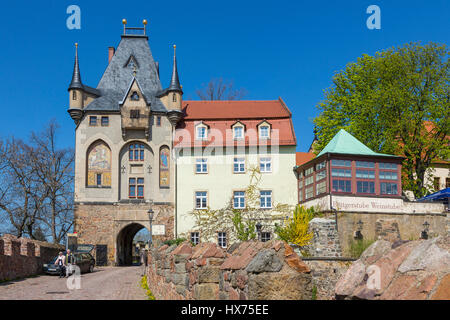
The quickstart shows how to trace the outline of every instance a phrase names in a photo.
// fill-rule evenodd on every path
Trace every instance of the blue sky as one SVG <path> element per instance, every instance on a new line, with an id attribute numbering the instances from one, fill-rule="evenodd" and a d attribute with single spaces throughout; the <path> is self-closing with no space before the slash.
<path id="1" fill-rule="evenodd" d="M 95 87 L 107 65 L 108 45 L 117 47 L 122 31 L 121 19 L 126 17 L 129 26 L 141 26 L 142 19 L 148 19 L 149 42 L 155 60 L 159 61 L 162 84 L 168 86 L 172 62 L 172 44 L 176 44 L 180 78 L 185 92 L 184 99 L 196 99 L 195 90 L 212 78 L 222 77 L 247 90 L 246 99 L 265 100 L 282 97 L 292 112 L 298 144 L 297 151 L 306 151 L 313 137 L 312 119 L 318 114 L 316 105 L 323 97 L 323 90 L 330 86 L 332 75 L 365 53 L 371 55 L 383 49 L 413 41 L 449 43 L 450 35 L 450 0 L 419 1 L 415 0 L 365 1 L 234 1 L 110 1 L 55 0 L 51 1 L 18 1 L 2 3 L 0 66 L 0 94 L 1 98 L 0 137 L 15 135 L 26 139 L 31 130 L 38 130 L 53 117 L 61 124 L 59 145 L 65 147 L 74 146 L 74 124 L 67 113 L 68 99 L 67 87 L 70 83 L 74 56 L 74 43 L 78 41 L 82 79 L 85 84 Z M 381 8 L 381 30 L 369 30 L 366 26 L 366 8 L 373 3 Z M 75 4 L 81 8 L 81 30 L 70 30 L 66 28 L 67 6 Z"/>

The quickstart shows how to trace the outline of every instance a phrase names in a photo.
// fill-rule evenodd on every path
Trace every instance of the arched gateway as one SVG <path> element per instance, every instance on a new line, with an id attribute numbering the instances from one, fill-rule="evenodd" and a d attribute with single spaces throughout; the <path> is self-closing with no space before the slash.
<path id="1" fill-rule="evenodd" d="M 116 262 L 118 266 L 132 265 L 133 247 L 133 240 L 135 236 L 144 226 L 139 223 L 130 223 L 130 224 L 121 229 L 117 235 L 116 246 Z"/>

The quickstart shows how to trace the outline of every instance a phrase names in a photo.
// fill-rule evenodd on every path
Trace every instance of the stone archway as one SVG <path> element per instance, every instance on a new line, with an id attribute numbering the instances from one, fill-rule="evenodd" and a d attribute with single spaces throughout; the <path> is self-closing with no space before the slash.
<path id="1" fill-rule="evenodd" d="M 122 266 L 127 266 L 132 265 L 132 251 L 133 245 L 132 243 L 135 236 L 142 228 L 145 228 L 145 226 L 139 223 L 131 223 L 121 229 L 117 236 L 116 242 L 116 246 L 117 254 L 116 261 L 117 265 Z"/>

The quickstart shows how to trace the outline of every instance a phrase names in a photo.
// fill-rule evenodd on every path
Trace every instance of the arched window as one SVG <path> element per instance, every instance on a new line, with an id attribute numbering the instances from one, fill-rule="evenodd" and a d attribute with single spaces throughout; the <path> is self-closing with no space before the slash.
<path id="1" fill-rule="evenodd" d="M 98 141 L 92 144 L 88 150 L 87 162 L 87 186 L 92 187 L 111 187 L 111 152 L 108 146 L 102 141 Z"/>
<path id="2" fill-rule="evenodd" d="M 134 143 L 129 145 L 129 161 L 144 161 L 144 154 L 145 146 L 142 144 L 138 143 Z"/>
<path id="3" fill-rule="evenodd" d="M 170 186 L 170 174 L 169 170 L 170 164 L 170 151 L 168 147 L 167 146 L 163 146 L 160 150 L 160 158 L 159 162 L 160 168 L 159 167 L 160 175 L 160 187 L 163 188 L 169 188 Z"/>
<path id="4" fill-rule="evenodd" d="M 134 91 L 131 96 L 131 100 L 134 101 L 139 101 L 139 94 L 135 91 Z"/>

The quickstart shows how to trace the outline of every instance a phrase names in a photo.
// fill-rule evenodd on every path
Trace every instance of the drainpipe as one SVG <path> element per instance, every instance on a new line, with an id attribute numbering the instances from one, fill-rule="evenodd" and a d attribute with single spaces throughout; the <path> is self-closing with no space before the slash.
<path id="1" fill-rule="evenodd" d="M 178 238 L 177 233 L 178 235 L 177 224 L 177 175 L 177 163 L 175 155 L 174 145 L 175 133 L 175 126 L 176 125 L 172 124 L 172 155 L 173 163 L 175 164 L 174 177 L 174 228 L 175 238 L 176 240 Z"/>

